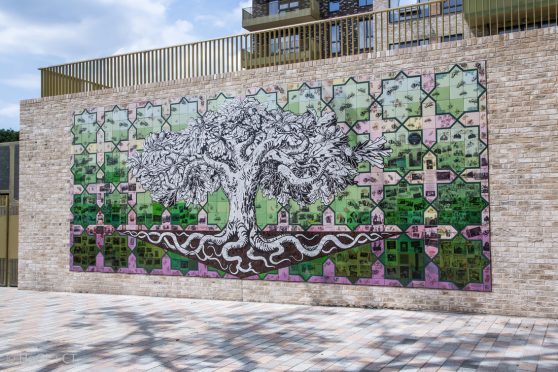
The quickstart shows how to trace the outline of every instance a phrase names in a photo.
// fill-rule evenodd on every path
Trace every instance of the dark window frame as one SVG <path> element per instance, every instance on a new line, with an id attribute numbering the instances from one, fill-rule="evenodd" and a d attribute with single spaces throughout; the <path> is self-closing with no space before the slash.
<path id="1" fill-rule="evenodd" d="M 336 24 L 332 24 L 330 30 L 330 46 L 331 50 L 330 51 L 332 55 L 340 55 L 342 51 L 341 44 L 341 29 L 340 25 Z M 334 34 L 336 35 L 334 39 Z"/>
<path id="2" fill-rule="evenodd" d="M 374 19 L 366 19 L 358 22 L 358 42 L 360 50 L 369 49 L 374 49 L 374 40 L 375 36 L 374 31 Z"/>
<path id="3" fill-rule="evenodd" d="M 287 35 L 282 36 L 274 37 L 269 40 L 270 53 L 273 55 L 283 54 L 290 53 L 300 53 L 301 49 L 300 38 L 300 34 L 293 34 L 289 36 Z"/>
<path id="4" fill-rule="evenodd" d="M 452 41 L 463 40 L 463 34 L 459 33 L 460 34 L 456 34 L 446 35 L 441 38 L 441 42 L 448 42 Z"/>
<path id="5" fill-rule="evenodd" d="M 284 3 L 279 2 L 279 14 L 288 12 L 296 10 L 300 8 L 300 1 L 296 0 L 289 0 L 291 1 L 282 2 Z"/>
<path id="6" fill-rule="evenodd" d="M 430 39 L 415 39 L 415 40 L 398 43 L 393 44 L 389 44 L 388 49 L 389 50 L 403 49 L 406 48 L 421 46 L 430 44 Z"/>
<path id="7" fill-rule="evenodd" d="M 401 5 L 407 7 L 410 11 L 404 13 L 400 11 L 389 11 L 389 19 L 390 23 L 395 23 L 410 20 L 428 17 L 430 13 L 430 6 L 420 5 L 423 3 L 427 3 L 431 0 L 415 0 L 415 4 L 405 5 Z M 399 0 L 390 0 L 389 5 L 390 8 L 399 8 Z M 391 3 L 394 1 L 397 1 L 397 6 Z"/>
<path id="8" fill-rule="evenodd" d="M 445 0 L 443 4 L 443 14 L 454 14 L 456 13 L 463 12 L 463 0 Z"/>

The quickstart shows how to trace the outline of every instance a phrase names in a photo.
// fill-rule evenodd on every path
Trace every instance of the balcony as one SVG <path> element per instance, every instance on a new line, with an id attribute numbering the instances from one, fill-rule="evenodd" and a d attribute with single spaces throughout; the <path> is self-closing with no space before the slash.
<path id="1" fill-rule="evenodd" d="M 314 21 L 321 19 L 320 18 L 319 0 L 307 0 L 291 1 L 279 0 L 277 1 L 270 1 L 269 3 L 260 5 L 256 7 L 248 8 L 243 9 L 242 22 L 242 27 L 249 31 L 258 31 L 273 28 L 287 26 Z"/>
<path id="2" fill-rule="evenodd" d="M 259 48 L 257 44 L 253 44 L 254 46 L 252 51 L 246 49 L 242 50 L 241 63 L 243 69 L 249 69 L 272 66 L 274 65 L 291 63 L 295 61 L 308 61 L 318 59 L 322 56 L 322 50 L 318 41 L 305 38 L 299 42 L 298 38 L 291 37 L 285 41 L 284 38 L 278 42 L 274 43 L 270 43 Z"/>
<path id="3" fill-rule="evenodd" d="M 558 14 L 556 0 L 518 0 L 508 1 L 466 0 L 463 9 L 465 19 L 471 28 L 483 28 L 490 29 L 489 34 L 513 31 L 518 31 L 533 28 L 555 25 Z M 483 33 L 487 32 L 482 30 Z"/>

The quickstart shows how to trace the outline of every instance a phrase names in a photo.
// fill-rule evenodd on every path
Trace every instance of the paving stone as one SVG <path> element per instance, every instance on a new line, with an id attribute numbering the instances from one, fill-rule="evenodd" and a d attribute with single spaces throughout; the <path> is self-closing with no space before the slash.
<path id="1" fill-rule="evenodd" d="M 0 330 L 7 330 L 0 339 L 0 369 L 20 371 L 53 370 L 67 371 L 110 370 L 137 371 L 141 370 L 158 371 L 194 370 L 199 371 L 267 371 L 271 370 L 314 371 L 360 371 L 400 370 L 438 371 L 554 371 L 558 370 L 558 322 L 552 319 L 513 318 L 503 316 L 455 314 L 390 310 L 314 307 L 295 305 L 261 304 L 179 299 L 21 291 L 13 288 L 0 288 L 0 304 L 9 301 L 10 307 L 0 306 Z M 510 324 L 536 324 L 535 327 L 515 327 L 510 334 L 509 327 L 494 328 L 491 324 Z M 541 330 L 537 335 L 537 344 L 526 343 L 536 326 Z M 65 364 L 61 357 L 71 355 L 72 359 Z"/>

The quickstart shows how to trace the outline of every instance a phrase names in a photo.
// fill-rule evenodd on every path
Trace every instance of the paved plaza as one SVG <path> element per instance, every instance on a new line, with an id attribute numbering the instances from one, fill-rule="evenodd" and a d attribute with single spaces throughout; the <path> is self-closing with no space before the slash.
<path id="1" fill-rule="evenodd" d="M 229 371 L 272 370 L 312 371 L 317 370 L 427 370 L 436 371 L 499 370 L 558 371 L 558 320 L 498 316 L 389 310 L 298 306 L 288 305 L 124 296 L 34 292 L 2 288 L 0 292 L 0 369 L 19 371 L 47 370 L 153 370 Z"/>

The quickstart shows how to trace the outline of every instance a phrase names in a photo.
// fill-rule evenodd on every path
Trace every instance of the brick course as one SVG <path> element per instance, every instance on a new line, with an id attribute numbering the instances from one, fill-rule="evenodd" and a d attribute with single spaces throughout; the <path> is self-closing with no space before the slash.
<path id="1" fill-rule="evenodd" d="M 390 51 L 258 69 L 202 78 L 23 101 L 21 105 L 21 143 L 19 289 L 187 297 L 248 301 L 474 312 L 558 318 L 558 188 L 556 184 L 558 177 L 558 108 L 558 52 L 556 27 L 538 30 Z M 246 88 L 264 86 L 274 83 L 287 83 L 367 75 L 374 80 L 386 73 L 408 68 L 423 68 L 481 60 L 487 60 L 490 162 L 493 292 L 485 293 L 420 289 L 336 285 L 114 274 L 78 273 L 69 271 L 69 238 L 71 142 L 70 128 L 73 111 L 77 109 L 204 93 L 208 95 L 224 92 L 233 95 L 242 95 Z"/>

